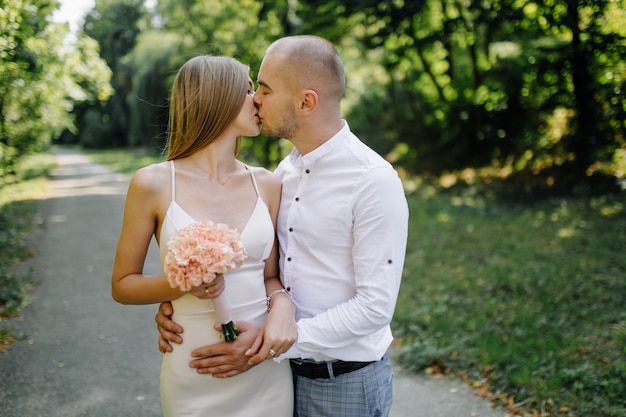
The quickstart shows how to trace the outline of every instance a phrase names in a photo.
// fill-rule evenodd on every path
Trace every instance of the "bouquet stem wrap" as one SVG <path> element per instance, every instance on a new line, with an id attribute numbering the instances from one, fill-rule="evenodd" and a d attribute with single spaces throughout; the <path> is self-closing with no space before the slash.
<path id="1" fill-rule="evenodd" d="M 237 338 L 237 330 L 232 318 L 230 305 L 226 296 L 223 292 L 212 300 L 217 314 L 222 327 L 222 331 L 224 338 L 225 342 L 234 342 Z"/>
<path id="2" fill-rule="evenodd" d="M 164 267 L 168 282 L 172 288 L 178 287 L 183 291 L 212 282 L 218 274 L 223 274 L 240 267 L 247 255 L 246 250 L 240 239 L 239 233 L 223 224 L 204 221 L 193 223 L 180 230 L 168 240 L 168 250 L 165 260 Z M 221 325 L 225 341 L 232 342 L 237 339 L 237 331 L 231 316 L 231 307 L 224 292 L 212 300 Z"/>

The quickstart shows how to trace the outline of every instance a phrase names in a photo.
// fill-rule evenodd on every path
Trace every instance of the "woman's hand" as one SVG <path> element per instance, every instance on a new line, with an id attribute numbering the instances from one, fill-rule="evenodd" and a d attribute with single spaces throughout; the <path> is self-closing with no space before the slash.
<path id="1" fill-rule="evenodd" d="M 212 282 L 203 284 L 200 286 L 192 288 L 189 293 L 200 299 L 210 299 L 215 298 L 223 292 L 225 288 L 225 282 L 223 274 L 218 274 Z"/>
<path id="2" fill-rule="evenodd" d="M 250 348 L 245 354 L 250 357 L 248 364 L 255 365 L 265 360 L 274 358 L 285 352 L 296 342 L 297 336 L 297 326 L 295 320 L 295 308 L 290 299 L 285 295 L 275 298 L 271 309 L 267 316 L 259 334 Z"/>

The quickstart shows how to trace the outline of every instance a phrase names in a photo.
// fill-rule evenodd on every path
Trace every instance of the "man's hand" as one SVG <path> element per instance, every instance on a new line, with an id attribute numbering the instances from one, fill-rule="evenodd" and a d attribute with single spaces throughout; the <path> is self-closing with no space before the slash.
<path id="1" fill-rule="evenodd" d="M 242 373 L 255 366 L 248 363 L 248 358 L 246 354 L 259 332 L 260 327 L 244 321 L 235 323 L 238 331 L 238 336 L 235 342 L 231 343 L 224 342 L 195 349 L 191 355 L 196 358 L 190 362 L 190 367 L 195 368 L 199 374 L 210 374 L 214 377 L 219 378 L 225 378 L 234 376 Z M 216 324 L 215 329 L 221 332 L 221 325 Z"/>
<path id="2" fill-rule="evenodd" d="M 164 302 L 160 304 L 159 309 L 155 317 L 155 321 L 160 335 L 158 340 L 159 350 L 163 353 L 168 352 L 172 352 L 173 348 L 171 343 L 182 344 L 182 337 L 179 335 L 183 333 L 183 328 L 170 319 L 173 312 L 173 308 L 170 302 Z"/>
<path id="3" fill-rule="evenodd" d="M 160 335 L 158 340 L 159 350 L 163 353 L 168 352 L 172 352 L 173 348 L 171 343 L 182 344 L 182 338 L 179 334 L 183 334 L 183 328 L 170 319 L 173 313 L 173 308 L 171 302 L 164 302 L 160 304 L 159 309 L 155 317 L 155 321 Z M 220 295 L 225 290 L 225 282 L 223 274 L 218 274 L 212 282 L 195 288 L 190 291 L 193 295 L 201 299 L 211 299 Z"/>

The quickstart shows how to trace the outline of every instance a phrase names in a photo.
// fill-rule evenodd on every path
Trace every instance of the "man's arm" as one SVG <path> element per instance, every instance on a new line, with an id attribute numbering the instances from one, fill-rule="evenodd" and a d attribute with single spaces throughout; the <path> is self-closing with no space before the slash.
<path id="1" fill-rule="evenodd" d="M 378 168 L 362 179 L 359 194 L 354 203 L 352 236 L 353 240 L 352 254 L 354 267 L 356 292 L 355 296 L 313 317 L 300 319 L 298 323 L 298 342 L 281 358 L 311 357 L 330 349 L 340 349 L 352 344 L 366 336 L 381 330 L 391 322 L 400 285 L 406 247 L 408 224 L 408 208 L 401 182 L 394 171 Z"/>

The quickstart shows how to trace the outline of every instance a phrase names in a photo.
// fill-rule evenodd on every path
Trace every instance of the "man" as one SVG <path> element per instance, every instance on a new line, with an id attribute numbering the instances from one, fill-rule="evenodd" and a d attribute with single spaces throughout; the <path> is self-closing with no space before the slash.
<path id="1" fill-rule="evenodd" d="M 280 252 L 280 278 L 296 309 L 298 337 L 296 343 L 284 352 L 276 352 L 276 360 L 290 360 L 294 376 L 296 416 L 387 416 L 391 407 L 392 389 L 392 370 L 387 351 L 392 341 L 390 327 L 401 279 L 407 239 L 408 209 L 401 182 L 391 165 L 351 134 L 347 123 L 341 117 L 340 104 L 345 86 L 342 62 L 334 46 L 324 39 L 312 36 L 296 36 L 279 39 L 268 48 L 260 68 L 255 99 L 264 135 L 286 138 L 296 147 L 275 171 L 283 180 L 282 198 L 277 227 Z M 242 371 L 253 364 L 242 365 L 233 347 L 222 344 L 196 349 L 198 358 L 191 363 L 199 372 L 228 377 Z M 180 341 L 179 336 L 172 334 L 181 330 L 165 317 L 172 312 L 166 304 L 156 316 L 162 336 L 173 342 Z M 168 350 L 172 347 L 161 338 L 160 350 Z M 284 302 L 285 294 L 281 293 L 274 296 Z"/>

